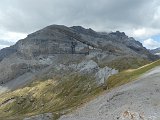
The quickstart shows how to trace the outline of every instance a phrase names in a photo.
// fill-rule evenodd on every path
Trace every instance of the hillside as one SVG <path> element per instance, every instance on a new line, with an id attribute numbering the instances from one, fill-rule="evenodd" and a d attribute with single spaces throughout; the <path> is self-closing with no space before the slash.
<path id="1" fill-rule="evenodd" d="M 138 69 L 134 71 L 131 71 L 127 74 L 130 74 L 136 72 L 140 72 L 148 67 L 151 67 L 152 65 L 159 64 L 159 66 L 158 66 L 144 74 L 136 80 L 112 90 L 108 93 L 109 92 L 105 92 L 101 95 L 84 106 L 78 109 L 74 112 L 68 115 L 66 115 L 62 116 L 59 120 L 106 120 L 158 120 L 160 119 L 159 98 L 160 90 L 159 92 L 160 78 L 160 60 L 159 62 L 148 65 Z"/>
<path id="2" fill-rule="evenodd" d="M 150 64 L 144 66 L 137 69 L 126 71 L 121 72 L 118 74 L 109 78 L 108 82 L 101 86 L 97 87 L 96 83 L 88 76 L 82 76 L 75 74 L 71 76 L 65 77 L 61 81 L 58 77 L 41 79 L 30 84 L 23 88 L 10 92 L 1 95 L 0 102 L 1 103 L 0 108 L 0 120 L 21 120 L 25 117 L 35 115 L 42 113 L 52 113 L 55 120 L 62 116 L 61 118 L 59 119 L 66 120 L 77 120 L 86 119 L 93 120 L 93 118 L 97 118 L 101 117 L 108 118 L 107 115 L 104 115 L 104 111 L 102 111 L 100 116 L 96 115 L 102 110 L 98 109 L 93 109 L 94 107 L 98 108 L 104 104 L 108 105 L 114 102 L 114 104 L 121 103 L 119 100 L 125 101 L 122 95 L 128 95 L 128 92 L 124 92 L 124 90 L 132 89 L 132 84 L 134 89 L 139 90 L 139 88 L 135 87 L 137 83 L 143 86 L 146 84 L 146 87 L 140 87 L 144 89 L 140 91 L 141 93 L 137 92 L 133 92 L 141 96 L 134 98 L 147 99 L 145 96 L 151 97 L 150 96 L 152 94 L 143 96 L 143 90 L 147 90 L 145 94 L 149 94 L 147 93 L 150 92 L 150 88 L 154 87 L 154 89 L 157 89 L 159 82 L 158 83 L 159 77 L 156 75 L 159 75 L 159 67 L 156 68 L 155 67 L 160 65 L 160 61 L 157 61 Z M 63 115 L 70 112 L 75 110 L 79 106 L 81 106 L 92 99 L 96 99 L 88 103 L 82 108 L 82 113 L 76 114 L 64 116 Z M 135 107 L 135 111 L 126 108 L 121 110 L 122 114 L 127 111 L 127 116 L 129 113 L 129 117 L 131 117 L 129 112 L 136 113 L 136 116 L 144 112 L 142 111 L 138 112 Z M 122 117 L 119 113 L 115 112 L 113 116 L 110 116 L 111 120 L 115 117 Z M 151 84 L 154 82 L 149 80 L 152 78 L 156 77 L 153 87 Z M 113 89 L 113 88 L 124 84 L 126 85 L 119 87 L 121 88 Z M 144 72 L 149 71 L 145 75 L 141 76 Z M 155 102 L 155 99 L 150 98 L 149 100 Z M 142 104 L 141 102 L 138 104 L 136 100 L 135 103 L 136 105 Z M 153 90 L 153 95 L 158 96 L 157 93 L 155 94 Z M 91 110 L 97 110 L 96 114 Z M 93 106 L 90 109 L 90 103 Z M 91 115 L 93 116 L 92 118 L 88 117 Z M 97 105 L 97 100 L 100 101 Z M 115 107 L 112 108 L 111 110 L 114 110 Z M 147 113 L 147 116 L 151 114 Z M 132 83 L 126 84 L 128 82 Z M 141 105 L 142 109 L 144 107 Z M 88 108 L 86 110 L 85 106 Z M 83 113 L 84 108 L 84 112 L 88 114 Z M 130 99 L 127 101 L 130 102 Z M 139 78 L 137 77 L 142 76 Z M 145 107 L 145 103 L 144 104 Z"/>
<path id="3" fill-rule="evenodd" d="M 0 120 L 13 119 L 20 120 L 27 116 L 51 112 L 54 116 L 55 119 L 73 110 L 79 106 L 90 100 L 103 91 L 108 88 L 112 88 L 119 85 L 120 81 L 116 82 L 118 85 L 113 84 L 109 77 L 116 74 L 121 75 L 125 69 L 135 69 L 146 64 L 158 59 L 158 57 L 150 53 L 142 44 L 131 37 L 126 36 L 123 32 L 100 33 L 90 29 L 86 29 L 80 26 L 67 27 L 60 25 L 52 25 L 28 35 L 25 39 L 20 40 L 13 46 L 0 50 L 0 100 Z M 141 72 L 143 73 L 154 67 L 154 65 Z"/>

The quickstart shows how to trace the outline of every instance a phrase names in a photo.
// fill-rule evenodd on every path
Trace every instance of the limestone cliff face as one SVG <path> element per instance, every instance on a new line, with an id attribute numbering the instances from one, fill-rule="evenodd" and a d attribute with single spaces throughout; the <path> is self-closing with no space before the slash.
<path id="1" fill-rule="evenodd" d="M 100 33 L 95 31 L 91 29 L 86 29 L 82 27 L 78 26 L 68 27 L 60 25 L 52 25 L 47 27 L 33 33 L 27 36 L 26 38 L 19 41 L 14 45 L 10 47 L 2 49 L 0 52 L 0 82 L 4 83 L 15 79 L 27 73 L 32 73 L 34 74 L 39 72 L 45 68 L 53 65 L 64 64 L 79 63 L 85 60 L 93 60 L 100 64 L 104 62 L 108 64 L 114 60 L 128 56 L 139 58 L 142 58 L 148 60 L 155 60 L 156 56 L 152 55 L 147 49 L 143 47 L 141 43 L 125 35 L 125 33 L 119 31 L 110 33 Z"/>
<path id="2" fill-rule="evenodd" d="M 36 57 L 40 55 L 47 55 L 52 54 L 50 55 L 57 54 L 70 54 L 76 51 L 74 50 L 75 48 L 78 53 L 79 52 L 86 47 L 87 47 L 87 45 L 82 43 L 82 42 L 76 40 L 75 38 L 78 37 L 80 38 L 81 37 L 75 34 L 72 30 L 64 26 L 50 26 L 43 29 L 29 35 L 28 36 L 26 39 L 22 40 L 17 43 L 17 52 L 27 55 L 25 56 Z"/>

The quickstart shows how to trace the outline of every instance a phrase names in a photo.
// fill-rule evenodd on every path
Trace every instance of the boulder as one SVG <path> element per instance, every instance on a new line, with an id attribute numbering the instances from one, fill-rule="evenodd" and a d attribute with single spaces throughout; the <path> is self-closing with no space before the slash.
<path id="1" fill-rule="evenodd" d="M 97 63 L 92 60 L 88 60 L 90 61 L 83 61 L 77 65 L 77 70 L 81 73 L 94 73 L 98 71 L 99 69 L 99 67 Z"/>
<path id="2" fill-rule="evenodd" d="M 106 83 L 105 82 L 105 80 L 107 80 L 109 76 L 113 75 L 118 73 L 118 70 L 113 69 L 106 66 L 106 67 L 99 69 L 99 71 L 95 74 L 96 78 L 97 81 L 99 85 Z"/>

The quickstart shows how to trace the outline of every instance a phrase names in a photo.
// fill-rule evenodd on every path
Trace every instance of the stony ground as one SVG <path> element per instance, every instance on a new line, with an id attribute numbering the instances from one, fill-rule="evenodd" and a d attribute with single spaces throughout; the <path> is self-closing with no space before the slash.
<path id="1" fill-rule="evenodd" d="M 88 103 L 81 108 L 80 108 L 75 112 L 72 113 L 68 115 L 63 116 L 58 120 L 160 120 L 160 66 L 153 69 L 142 76 L 135 81 L 115 89 L 108 93 L 106 93 L 100 96 L 94 100 Z"/>

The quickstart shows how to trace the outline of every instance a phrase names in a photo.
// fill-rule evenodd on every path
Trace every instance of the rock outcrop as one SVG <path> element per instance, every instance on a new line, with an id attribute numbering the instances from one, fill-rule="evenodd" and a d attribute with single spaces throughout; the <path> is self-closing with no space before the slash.
<path id="1" fill-rule="evenodd" d="M 91 77 L 95 78 L 96 81 L 98 85 L 103 85 L 108 78 L 110 76 L 118 73 L 118 70 L 114 69 L 108 67 L 100 68 L 96 62 L 92 60 L 87 60 L 83 61 L 77 64 L 70 64 L 69 66 L 62 64 L 56 66 L 57 73 L 59 71 L 60 74 L 63 70 L 63 73 L 67 73 L 67 75 L 69 70 L 71 74 L 76 73 L 84 75 L 93 76 Z"/>
<path id="2" fill-rule="evenodd" d="M 98 82 L 98 84 L 103 85 L 105 82 L 109 77 L 110 76 L 118 73 L 118 70 L 113 69 L 108 67 L 106 67 L 99 69 L 99 70 L 96 74 L 96 79 Z"/>
<path id="3" fill-rule="evenodd" d="M 124 111 L 121 115 L 121 117 L 119 117 L 119 120 L 147 120 L 145 117 L 144 113 L 140 113 L 131 111 Z"/>
<path id="4" fill-rule="evenodd" d="M 118 73 L 118 70 L 113 69 L 108 67 L 100 68 L 97 63 L 92 60 L 88 61 L 83 61 L 77 65 L 76 69 L 74 69 L 80 73 L 85 74 L 92 74 L 93 77 L 94 75 L 96 80 L 98 84 L 99 85 L 103 85 L 104 83 L 108 78 L 110 76 Z"/>

